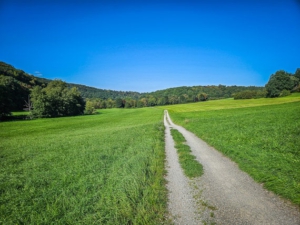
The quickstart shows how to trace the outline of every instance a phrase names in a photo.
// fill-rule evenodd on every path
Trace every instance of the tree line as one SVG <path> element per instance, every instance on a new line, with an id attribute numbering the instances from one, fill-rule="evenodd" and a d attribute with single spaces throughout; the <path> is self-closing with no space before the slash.
<path id="1" fill-rule="evenodd" d="M 97 109 L 114 108 L 133 108 L 148 107 L 168 105 L 189 103 L 196 102 L 219 99 L 227 98 L 231 97 L 236 93 L 244 91 L 249 91 L 257 93 L 264 93 L 265 87 L 247 86 L 249 87 L 241 86 L 210 85 L 208 86 L 194 86 L 190 87 L 184 86 L 182 87 L 170 88 L 149 93 L 142 93 L 138 99 L 134 99 L 129 97 L 125 98 L 109 99 L 94 98 L 90 98 L 86 99 L 87 106 L 91 113 Z"/>
<path id="2" fill-rule="evenodd" d="M 267 97 L 271 98 L 278 97 L 282 97 L 290 95 L 293 92 L 300 92 L 300 68 L 298 68 L 295 72 L 294 74 L 286 72 L 287 71 L 281 70 L 277 71 L 276 73 L 271 75 L 270 78 L 263 91 L 246 90 L 241 92 L 234 93 L 233 95 L 234 99 L 246 99 Z"/>
<path id="3" fill-rule="evenodd" d="M 127 91 L 116 91 L 99 89 L 82 85 L 66 83 L 60 80 L 52 80 L 36 77 L 3 62 L 0 62 L 0 117 L 4 117 L 10 115 L 12 111 L 19 111 L 25 108 L 31 109 L 31 117 L 51 117 L 77 115 L 85 113 L 90 114 L 94 113 L 96 109 L 117 108 L 135 108 L 167 105 L 172 104 L 179 104 L 211 100 L 234 97 L 234 99 L 243 99 L 267 97 L 277 97 L 289 95 L 292 92 L 300 91 L 300 69 L 298 68 L 294 74 L 288 73 L 282 70 L 277 71 L 274 75 L 273 73 L 265 87 L 247 86 L 249 87 L 232 85 L 234 86 L 218 85 L 196 86 L 189 87 L 185 86 L 155 91 L 156 92 L 143 93 Z"/>

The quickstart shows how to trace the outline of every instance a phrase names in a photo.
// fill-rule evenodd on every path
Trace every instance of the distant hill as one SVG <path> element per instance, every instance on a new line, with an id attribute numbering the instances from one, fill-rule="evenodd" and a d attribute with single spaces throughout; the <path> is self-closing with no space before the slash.
<path id="1" fill-rule="evenodd" d="M 124 98 L 128 98 L 137 99 L 139 98 L 141 94 L 137 92 L 125 91 L 120 91 L 108 90 L 100 89 L 79 84 L 66 83 L 70 87 L 77 87 L 78 89 L 81 93 L 84 98 L 98 98 L 105 99 L 112 98 L 110 99 Z M 27 73 L 22 70 L 14 68 L 14 67 L 4 62 L 0 62 L 0 75 L 8 76 L 13 78 L 23 85 L 22 86 L 29 88 L 29 89 L 36 85 L 42 86 L 46 86 L 51 80 L 34 76 Z"/>
<path id="2" fill-rule="evenodd" d="M 36 77 L 25 72 L 23 70 L 17 69 L 10 65 L 6 63 L 0 61 L 0 75 L 11 77 L 19 82 L 23 84 L 23 86 L 30 88 L 36 85 L 41 85 L 39 86 L 46 85 L 49 81 L 50 83 L 50 80 L 37 77 Z"/>
<path id="3" fill-rule="evenodd" d="M 202 92 L 206 93 L 210 99 L 229 98 L 234 93 L 246 90 L 255 90 L 257 91 L 265 89 L 263 87 L 249 86 L 248 87 L 242 86 L 230 86 L 220 85 L 198 86 L 186 87 L 188 86 L 176 87 L 170 88 L 147 93 L 142 93 L 131 91 L 122 91 L 108 90 L 91 87 L 85 85 L 77 84 L 67 83 L 69 87 L 77 87 L 80 92 L 84 98 L 88 98 L 115 99 L 119 98 L 123 99 L 127 98 L 136 99 L 136 100 L 140 98 L 145 97 L 153 96 L 157 98 L 167 96 L 185 96 L 183 95 L 195 96 Z M 34 76 L 29 74 L 6 63 L 0 61 L 0 75 L 8 76 L 12 77 L 17 80 L 25 86 L 30 88 L 36 85 L 45 86 L 52 80 Z"/>
<path id="4" fill-rule="evenodd" d="M 105 90 L 78 84 L 67 83 L 68 87 L 77 87 L 84 99 L 92 99 L 98 101 L 99 105 L 101 101 L 106 108 L 108 104 L 111 107 L 144 107 L 149 106 L 173 104 L 193 102 L 202 101 L 232 97 L 233 94 L 244 91 L 248 91 L 263 92 L 265 87 L 247 86 L 249 87 L 241 86 L 209 85 L 207 86 L 196 86 L 188 87 L 186 86 L 170 88 L 147 93 L 142 93 L 130 91 L 123 91 Z M 30 93 L 30 89 L 37 85 L 45 88 L 51 80 L 49 79 L 42 78 L 31 75 L 4 62 L 0 62 L 0 84 L 9 85 L 10 89 L 14 89 L 9 92 L 11 97 L 14 110 L 22 110 L 25 101 Z"/>
<path id="5" fill-rule="evenodd" d="M 142 95 L 138 92 L 128 91 L 119 91 L 100 89 L 96 88 L 78 84 L 67 83 L 69 87 L 77 87 L 78 89 L 81 93 L 84 98 L 94 98 L 109 99 L 109 98 L 114 99 L 121 98 L 121 99 L 128 98 L 137 99 Z"/>
<path id="6" fill-rule="evenodd" d="M 185 99 L 189 102 L 193 102 L 195 100 L 192 98 L 197 98 L 201 93 L 205 93 L 208 97 L 210 100 L 215 99 L 228 98 L 232 97 L 232 94 L 243 91 L 247 90 L 256 91 L 263 91 L 265 87 L 249 86 L 235 86 L 237 85 L 229 86 L 223 85 L 218 85 L 196 86 L 192 86 L 190 87 L 186 86 L 170 88 L 163 90 L 159 90 L 154 92 L 142 94 L 142 97 L 154 96 L 155 98 L 166 96 L 181 96 L 181 100 Z"/>

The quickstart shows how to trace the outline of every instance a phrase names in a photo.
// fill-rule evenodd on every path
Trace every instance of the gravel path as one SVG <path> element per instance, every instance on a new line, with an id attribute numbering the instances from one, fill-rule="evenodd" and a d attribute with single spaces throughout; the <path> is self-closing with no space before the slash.
<path id="1" fill-rule="evenodd" d="M 174 224 L 194 224 L 209 223 L 237 225 L 248 224 L 259 224 L 282 225 L 286 224 L 293 225 L 300 225 L 300 210 L 287 201 L 283 200 L 272 193 L 264 189 L 261 184 L 256 183 L 249 175 L 241 171 L 236 164 L 216 150 L 208 145 L 192 133 L 180 126 L 173 124 L 166 110 L 164 120 L 166 131 L 166 141 L 167 169 L 168 173 L 167 177 L 169 194 L 169 211 L 171 215 L 175 216 Z M 170 128 L 176 129 L 182 133 L 196 158 L 204 166 L 204 175 L 200 178 L 194 180 L 190 182 L 183 174 L 180 168 L 173 140 L 170 134 Z M 193 196 L 197 195 L 197 191 L 202 194 L 193 199 Z"/>
<path id="2" fill-rule="evenodd" d="M 169 191 L 168 202 L 168 209 L 170 214 L 170 219 L 176 224 L 185 224 L 196 225 L 201 223 L 197 218 L 197 206 L 194 198 L 193 197 L 193 191 L 189 184 L 189 180 L 184 174 L 180 166 L 176 150 L 174 147 L 174 142 L 170 132 L 170 127 L 165 115 L 164 119 L 164 123 L 166 128 L 165 135 L 166 163 L 167 170 L 168 172 L 166 177 L 167 183 L 167 187 Z"/>

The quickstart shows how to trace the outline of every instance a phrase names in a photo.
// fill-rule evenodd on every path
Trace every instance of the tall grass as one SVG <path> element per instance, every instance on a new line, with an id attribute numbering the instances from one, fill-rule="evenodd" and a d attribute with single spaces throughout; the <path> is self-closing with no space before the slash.
<path id="1" fill-rule="evenodd" d="M 166 190 L 164 184 L 164 128 L 162 122 L 163 110 L 149 109 L 123 110 L 114 109 L 101 111 L 99 115 L 26 121 L 0 123 L 0 224 L 159 224 L 163 223 L 166 210 Z"/>
<path id="2" fill-rule="evenodd" d="M 184 106 L 173 106 L 170 115 L 175 123 L 182 125 L 238 163 L 239 167 L 248 173 L 257 181 L 263 183 L 266 188 L 290 200 L 296 204 L 300 205 L 300 137 L 300 101 L 282 104 L 276 104 L 252 107 L 243 107 L 245 104 L 252 105 L 254 100 L 250 100 L 236 101 L 232 100 L 237 108 L 240 103 L 242 108 L 219 109 L 221 101 L 211 101 L 211 105 L 206 110 L 197 106 L 191 111 L 191 106 L 187 106 L 185 111 Z M 277 103 L 281 103 L 285 99 L 288 101 L 293 98 L 299 98 L 294 96 L 287 98 L 280 98 Z M 261 103 L 268 103 L 269 99 L 260 99 Z M 224 100 L 223 105 L 231 100 Z"/>

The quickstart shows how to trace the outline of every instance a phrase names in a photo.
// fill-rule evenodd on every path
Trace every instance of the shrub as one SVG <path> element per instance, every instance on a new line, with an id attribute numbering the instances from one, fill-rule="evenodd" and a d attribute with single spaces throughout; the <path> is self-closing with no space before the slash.
<path id="1" fill-rule="evenodd" d="M 255 91 L 246 90 L 246 91 L 239 92 L 234 94 L 233 96 L 235 100 L 238 99 L 251 99 L 256 97 L 257 96 L 257 92 Z"/>
<path id="2" fill-rule="evenodd" d="M 290 95 L 292 93 L 288 90 L 284 90 L 280 93 L 280 97 L 282 97 Z"/>

